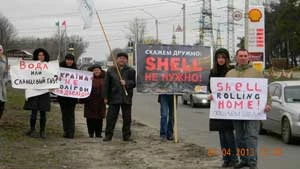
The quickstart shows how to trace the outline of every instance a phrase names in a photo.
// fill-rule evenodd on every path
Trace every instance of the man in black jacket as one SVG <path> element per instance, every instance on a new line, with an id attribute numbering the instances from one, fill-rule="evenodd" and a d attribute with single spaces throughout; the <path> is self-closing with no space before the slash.
<path id="1" fill-rule="evenodd" d="M 119 77 L 115 66 L 109 68 L 106 75 L 104 85 L 104 99 L 105 103 L 109 105 L 107 116 L 105 135 L 104 141 L 111 141 L 118 116 L 120 108 L 120 106 L 122 110 L 123 126 L 122 130 L 123 136 L 123 141 L 130 141 L 131 131 L 130 129 L 131 125 L 131 114 L 132 102 L 133 90 L 136 85 L 136 74 L 135 70 L 127 65 L 128 57 L 127 53 L 119 53 L 117 56 L 117 63 L 122 77 L 121 81 Z M 124 87 L 128 93 L 125 92 Z"/>

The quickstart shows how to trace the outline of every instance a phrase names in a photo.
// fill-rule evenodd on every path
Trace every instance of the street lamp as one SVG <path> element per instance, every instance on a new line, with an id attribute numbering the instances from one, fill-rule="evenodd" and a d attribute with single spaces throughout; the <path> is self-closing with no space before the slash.
<path id="1" fill-rule="evenodd" d="M 145 9 L 139 9 L 142 11 L 155 19 L 156 31 L 156 43 L 158 43 L 158 19 L 150 13 L 144 10 Z"/>
<path id="2" fill-rule="evenodd" d="M 185 3 L 181 3 L 176 1 L 170 0 L 162 0 L 164 1 L 171 2 L 169 3 L 174 3 L 182 5 L 183 15 L 183 44 L 186 44 L 186 7 Z"/>

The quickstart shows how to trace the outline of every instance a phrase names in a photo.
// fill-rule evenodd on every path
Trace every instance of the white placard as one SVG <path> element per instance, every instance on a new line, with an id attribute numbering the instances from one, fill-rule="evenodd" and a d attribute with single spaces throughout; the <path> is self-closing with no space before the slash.
<path id="1" fill-rule="evenodd" d="M 60 86 L 59 88 L 54 90 L 53 93 L 60 96 L 76 98 L 85 98 L 89 96 L 91 92 L 92 84 L 92 79 L 93 73 L 91 72 L 78 70 L 65 68 L 60 68 L 60 76 L 59 78 L 60 82 Z"/>
<path id="2" fill-rule="evenodd" d="M 211 78 L 211 88 L 213 99 L 211 102 L 210 117 L 212 119 L 227 119 L 250 120 L 266 120 L 266 114 L 263 112 L 267 102 L 268 86 L 267 79 L 261 78 Z"/>
<path id="3" fill-rule="evenodd" d="M 26 89 L 49 89 L 58 88 L 59 86 L 58 76 L 59 72 L 59 65 L 57 60 L 48 62 L 32 61 L 24 60 L 20 60 L 17 64 L 13 65 L 11 65 L 10 69 L 10 73 L 12 86 L 13 88 Z"/>

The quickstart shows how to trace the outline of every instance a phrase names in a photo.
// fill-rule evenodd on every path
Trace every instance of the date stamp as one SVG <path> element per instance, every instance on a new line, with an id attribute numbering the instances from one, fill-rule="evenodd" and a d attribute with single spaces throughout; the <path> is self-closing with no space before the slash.
<path id="1" fill-rule="evenodd" d="M 271 148 L 267 147 L 263 147 L 256 150 L 258 151 L 256 153 L 254 148 L 237 148 L 235 152 L 230 149 L 224 149 L 226 148 L 221 149 L 215 148 L 208 148 L 207 150 L 207 154 L 209 157 L 216 156 L 230 156 L 235 154 L 235 155 L 240 157 L 243 156 L 255 156 L 255 154 L 260 155 L 258 156 L 263 156 L 267 157 L 268 156 L 279 157 L 283 156 L 283 149 L 279 147 L 275 147 Z"/>

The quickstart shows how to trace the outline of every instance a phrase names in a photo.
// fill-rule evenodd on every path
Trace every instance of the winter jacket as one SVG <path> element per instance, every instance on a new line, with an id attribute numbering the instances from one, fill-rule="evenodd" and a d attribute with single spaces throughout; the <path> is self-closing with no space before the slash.
<path id="1" fill-rule="evenodd" d="M 25 109 L 23 110 L 34 110 L 43 111 L 47 112 L 50 111 L 50 97 L 49 92 L 41 95 L 40 95 L 28 98 L 28 100 L 26 100 L 23 108 Z"/>
<path id="2" fill-rule="evenodd" d="M 105 79 L 104 88 L 104 98 L 108 99 L 108 104 L 132 104 L 133 90 L 136 86 L 136 73 L 134 69 L 126 65 L 123 69 L 120 69 L 120 72 L 123 79 L 126 83 L 125 87 L 127 91 L 128 95 L 126 96 L 122 86 L 120 82 L 120 80 L 115 67 L 110 67 L 107 72 Z"/>
<path id="3" fill-rule="evenodd" d="M 66 97 L 62 96 L 58 96 L 58 100 L 60 104 L 64 104 L 69 105 L 67 104 L 74 105 L 78 102 L 78 99 L 76 98 Z M 60 67 L 73 69 L 77 69 L 77 67 L 75 63 L 74 62 L 72 66 L 67 66 L 65 61 L 64 61 L 60 63 Z"/>
<path id="4" fill-rule="evenodd" d="M 234 67 L 236 68 L 231 70 L 226 74 L 226 77 L 230 77 L 247 78 L 264 78 L 263 74 L 257 70 L 253 68 L 249 63 L 248 65 L 238 66 Z M 267 102 L 268 105 L 271 105 L 272 101 L 271 97 L 272 96 L 268 95 Z"/>
<path id="5" fill-rule="evenodd" d="M 92 89 L 91 93 L 89 97 L 85 99 L 83 99 L 84 105 L 84 117 L 91 119 L 101 119 L 105 118 L 106 114 L 106 106 L 104 102 L 103 93 L 104 85 L 105 71 L 102 71 L 100 76 L 96 77 L 94 76 L 92 84 Z"/>
<path id="6" fill-rule="evenodd" d="M 229 130 L 233 130 L 233 124 L 232 120 L 216 119 L 210 119 L 209 122 L 209 130 L 212 131 Z M 217 70 L 219 70 L 216 72 L 215 70 L 211 69 L 209 76 L 208 90 L 211 94 L 210 82 L 210 79 L 213 77 L 225 77 L 226 73 L 234 67 L 230 67 L 228 68 L 224 66 L 220 66 Z"/>

